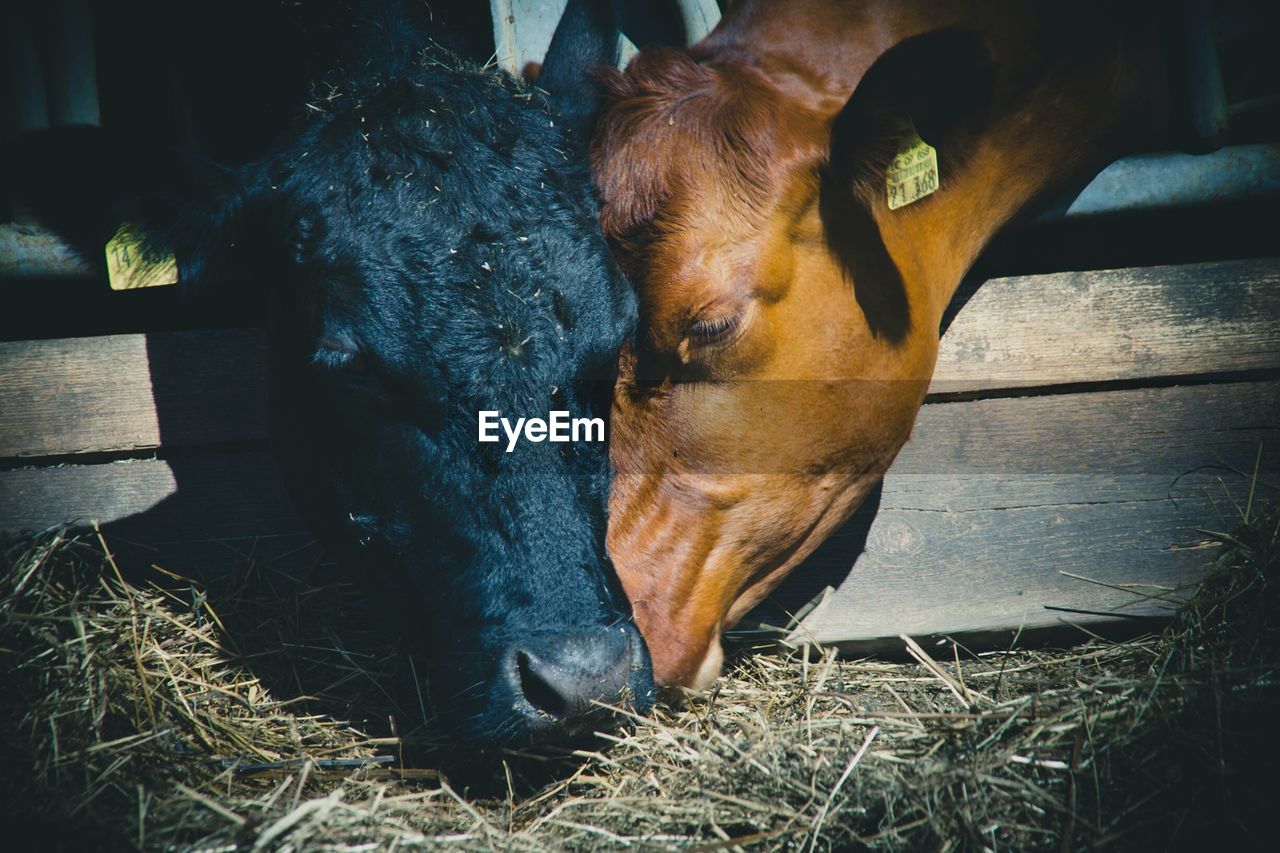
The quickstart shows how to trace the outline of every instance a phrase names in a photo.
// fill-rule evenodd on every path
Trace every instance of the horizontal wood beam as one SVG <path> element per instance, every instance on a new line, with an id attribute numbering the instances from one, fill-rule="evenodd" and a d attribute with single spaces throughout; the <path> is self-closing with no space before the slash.
<path id="1" fill-rule="evenodd" d="M 263 451 L 203 453 L 190 458 L 166 460 L 148 459 L 85 465 L 67 465 L 0 471 L 0 533 L 37 531 L 68 522 L 112 524 L 140 542 L 158 545 L 301 533 L 306 529 L 293 510 L 270 453 Z"/>
<path id="2" fill-rule="evenodd" d="M 944 337 L 932 389 L 934 393 L 994 393 L 1004 389 L 1280 369 L 1280 259 L 1231 262 L 996 279 L 987 282 L 957 316 Z M 268 431 L 265 335 L 261 330 L 244 329 L 0 343 L 0 459 L 119 452 L 262 440 Z"/>
<path id="3" fill-rule="evenodd" d="M 990 636 L 1069 623 L 1104 625 L 1129 616 L 1167 615 L 1171 609 L 1169 590 L 1203 577 L 1215 553 L 1201 529 L 1228 529 L 1245 498 L 1259 446 L 1264 450 L 1259 496 L 1276 497 L 1280 466 L 1280 381 L 1247 382 L 928 404 L 922 411 L 914 435 L 887 476 L 878 507 L 870 505 L 788 580 L 775 604 L 791 611 L 830 584 L 836 591 L 806 618 L 794 636 L 863 652 L 898 645 L 898 633 Z M 291 548 L 307 540 L 267 452 L 209 452 L 171 460 L 145 460 L 0 471 L 0 533 L 40 529 L 68 520 L 107 522 L 109 541 L 141 548 L 140 554 L 176 570 L 213 570 L 258 538 Z"/>
<path id="4" fill-rule="evenodd" d="M 1280 259 L 1250 260 L 1000 278 L 987 281 L 961 309 L 943 338 L 930 393 L 970 393 L 1019 388 L 1280 369 Z"/>
<path id="5" fill-rule="evenodd" d="M 1184 587 L 1204 576 L 1216 552 L 1203 530 L 1228 531 L 1240 522 L 1260 447 L 1262 467 L 1255 499 L 1280 497 L 1280 381 L 1163 388 L 925 405 L 912 439 L 885 478 L 878 507 L 868 507 L 788 580 L 776 600 L 745 621 L 779 622 L 779 607 L 795 614 L 830 586 L 835 590 L 802 621 L 789 640 L 818 642 L 861 653 L 901 648 L 898 634 L 1009 635 L 1019 629 L 1049 629 L 1072 623 L 1101 625 L 1135 617 L 1169 616 Z"/>
<path id="6" fill-rule="evenodd" d="M 0 457 L 54 456 L 85 453 L 116 453 L 167 447 L 182 447 L 264 439 L 268 426 L 265 334 L 256 329 L 125 335 L 0 343 Z"/>

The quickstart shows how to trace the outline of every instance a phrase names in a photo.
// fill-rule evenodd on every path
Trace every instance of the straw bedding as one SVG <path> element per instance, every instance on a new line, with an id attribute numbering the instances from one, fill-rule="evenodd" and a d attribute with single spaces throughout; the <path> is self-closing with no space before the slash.
<path id="1" fill-rule="evenodd" d="M 1245 523 L 1222 539 L 1214 575 L 1188 600 L 1164 633 L 1119 643 L 1086 637 L 1075 647 L 973 655 L 951 641 L 910 646 L 911 663 L 836 660 L 832 655 L 741 654 L 715 690 L 605 736 L 576 755 L 513 756 L 497 786 L 477 795 L 431 769 L 431 726 L 413 658 L 328 568 L 296 560 L 261 566 L 247 553 L 219 584 L 205 587 L 145 566 L 117 565 L 97 532 L 60 530 L 10 544 L 0 585 L 0 752 L 4 825 L 50 848 L 82 845 L 127 848 L 364 850 L 397 845 L 521 850 L 611 848 L 1040 849 L 1197 847 L 1205 841 L 1258 848 L 1273 844 L 1280 686 L 1280 597 L 1277 593 L 1280 513 L 1245 508 Z M 532 762 L 550 770 L 536 783 L 520 768 Z"/>

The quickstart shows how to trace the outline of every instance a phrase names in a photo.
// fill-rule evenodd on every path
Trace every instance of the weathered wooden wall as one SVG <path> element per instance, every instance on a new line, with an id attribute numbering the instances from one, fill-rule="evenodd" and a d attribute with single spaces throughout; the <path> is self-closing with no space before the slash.
<path id="1" fill-rule="evenodd" d="M 867 510 L 789 583 L 789 595 L 802 602 L 830 582 L 838 588 L 807 616 L 793 636 L 865 650 L 896 642 L 897 634 L 986 634 L 1167 613 L 1181 586 L 1204 574 L 1215 551 L 1202 531 L 1231 527 L 1262 447 L 1262 490 L 1275 494 L 1280 440 L 1280 259 L 1259 260 L 1003 278 L 988 281 L 959 313 L 944 337 L 932 392 L 910 441 L 886 478 L 877 513 Z M 207 567 L 229 548 L 290 548 L 307 539 L 278 480 L 267 446 L 265 343 L 260 330 L 226 330 L 0 343 L 0 532 L 33 531 L 70 520 L 100 520 L 117 540 L 150 549 L 173 570 Z"/>

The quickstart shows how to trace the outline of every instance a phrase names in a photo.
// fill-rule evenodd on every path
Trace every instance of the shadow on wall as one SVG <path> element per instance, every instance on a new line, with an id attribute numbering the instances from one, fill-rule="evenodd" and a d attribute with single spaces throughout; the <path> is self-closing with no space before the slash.
<path id="1" fill-rule="evenodd" d="M 122 569 L 139 585 L 160 584 L 225 626 L 224 638 L 282 700 L 303 697 L 316 712 L 369 723 L 372 733 L 397 733 L 415 741 L 430 741 L 422 684 L 401 677 L 409 659 L 401 639 L 387 630 L 387 616 L 370 607 L 323 555 L 288 501 L 267 438 L 266 352 L 262 332 L 221 330 L 202 333 L 147 334 L 145 352 L 156 423 L 143 425 L 144 440 L 108 436 L 100 453 L 81 453 L 82 444 L 37 461 L 48 466 L 20 471 L 22 494 L 77 508 L 68 514 L 113 518 L 102 530 Z M 20 135 L 96 126 L 140 144 L 122 152 L 135 162 L 144 147 L 178 163 L 194 156 L 233 166 L 260 156 L 294 117 L 316 70 L 335 62 L 332 46 L 348 36 L 335 22 L 352 3 L 242 2 L 206 7 L 136 0 L 101 7 L 86 0 L 58 0 L 52 3 L 18 2 L 5 10 L 4 143 Z M 0 333 L 13 340 L 265 322 L 265 300 L 198 300 L 169 287 L 137 293 L 110 293 L 100 273 L 91 279 L 65 281 L 33 275 L 14 283 Z M 147 188 L 120 184 L 121 164 L 37 146 L 46 174 L 60 175 L 53 196 L 35 213 L 70 212 L 58 225 L 92 270 L 102 269 L 102 247 L 114 229 L 112 199 Z M 467 0 L 432 1 L 431 14 L 448 29 L 452 49 L 482 61 L 493 51 L 487 7 Z M 0 167 L 0 218 L 25 223 L 38 217 L 11 198 L 18 171 L 39 168 L 6 157 Z M 85 418 L 120 422 L 109 386 Z M 121 376 L 100 364 L 105 386 Z M 129 353 L 140 382 L 142 351 Z M 155 453 L 128 449 L 159 444 Z"/>

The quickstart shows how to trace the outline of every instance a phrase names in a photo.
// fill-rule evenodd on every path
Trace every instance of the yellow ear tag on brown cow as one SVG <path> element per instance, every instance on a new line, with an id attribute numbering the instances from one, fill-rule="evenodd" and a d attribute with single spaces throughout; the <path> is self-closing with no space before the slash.
<path id="1" fill-rule="evenodd" d="M 901 141 L 896 155 L 890 164 L 886 175 L 887 201 L 889 209 L 894 210 L 914 202 L 936 191 L 939 184 L 937 150 L 924 141 L 912 125 L 910 131 Z"/>
<path id="2" fill-rule="evenodd" d="M 179 276 L 176 260 L 172 255 L 148 263 L 141 249 L 141 243 L 126 222 L 120 226 L 116 233 L 106 245 L 106 256 L 108 276 L 111 290 L 125 290 L 177 284 Z"/>

